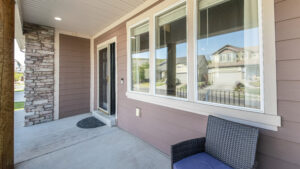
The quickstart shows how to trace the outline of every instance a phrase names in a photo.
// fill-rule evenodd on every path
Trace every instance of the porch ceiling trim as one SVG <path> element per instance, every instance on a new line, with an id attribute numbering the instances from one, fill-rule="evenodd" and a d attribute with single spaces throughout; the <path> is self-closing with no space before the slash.
<path id="1" fill-rule="evenodd" d="M 51 1 L 43 0 L 14 0 L 19 3 L 21 10 L 22 19 L 26 22 L 53 27 L 56 29 L 65 30 L 69 32 L 75 32 L 88 35 L 91 37 L 107 27 L 116 21 L 122 18 L 126 18 L 127 15 L 133 11 L 140 11 L 136 9 L 143 9 L 143 6 L 147 7 L 150 4 L 157 2 L 159 0 L 109 0 L 111 1 L 103 0 L 92 0 L 88 1 L 82 0 L 55 0 Z M 57 17 L 62 18 L 59 20 L 53 19 Z"/>
<path id="2" fill-rule="evenodd" d="M 19 47 L 21 51 L 24 51 L 25 49 L 25 38 L 23 34 L 23 19 L 21 13 L 22 15 L 22 12 L 20 6 L 20 0 L 16 0 L 15 7 L 15 38 L 17 41 Z"/>
<path id="3" fill-rule="evenodd" d="M 129 19 L 137 14 L 142 11 L 159 1 L 164 1 L 162 0 L 148 0 L 146 1 L 141 5 L 136 8 L 132 11 L 128 13 L 113 23 L 108 26 L 104 29 L 103 29 L 97 33 L 92 37 L 94 39 L 100 36 L 113 28 Z"/>

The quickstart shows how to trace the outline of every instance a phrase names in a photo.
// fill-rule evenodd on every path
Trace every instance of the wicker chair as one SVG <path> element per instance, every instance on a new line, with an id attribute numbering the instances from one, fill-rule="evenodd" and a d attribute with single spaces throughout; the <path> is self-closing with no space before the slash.
<path id="1" fill-rule="evenodd" d="M 190 140 L 185 141 L 171 146 L 171 157 L 172 169 L 175 163 L 187 158 L 193 155 L 204 152 L 204 153 L 208 154 L 219 161 L 235 169 L 250 169 L 254 168 L 256 151 L 259 132 L 257 128 L 255 128 L 240 124 L 229 121 L 212 116 L 209 116 L 208 119 L 207 129 L 205 138 L 198 138 Z"/>

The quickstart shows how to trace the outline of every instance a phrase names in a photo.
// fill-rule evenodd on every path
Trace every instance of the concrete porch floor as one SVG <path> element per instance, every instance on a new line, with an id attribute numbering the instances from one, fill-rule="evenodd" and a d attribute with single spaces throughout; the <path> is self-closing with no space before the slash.
<path id="1" fill-rule="evenodd" d="M 15 169 L 65 169 L 69 168 L 76 169 L 170 169 L 170 160 L 168 156 L 162 153 L 150 145 L 122 130 L 116 127 L 111 128 L 107 126 L 100 127 L 93 129 L 81 129 L 76 127 L 76 123 L 83 118 L 91 116 L 91 114 L 85 114 L 30 127 L 23 127 L 19 125 L 16 125 L 15 130 Z"/>

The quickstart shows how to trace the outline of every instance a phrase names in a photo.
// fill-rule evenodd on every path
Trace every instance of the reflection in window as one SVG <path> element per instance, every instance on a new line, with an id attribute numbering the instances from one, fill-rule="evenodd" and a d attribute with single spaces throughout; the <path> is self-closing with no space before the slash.
<path id="1" fill-rule="evenodd" d="M 149 92 L 149 36 L 148 23 L 145 23 L 141 25 L 132 29 L 131 30 L 131 78 L 132 82 L 131 85 L 131 89 L 132 91 L 145 92 Z"/>
<path id="2" fill-rule="evenodd" d="M 156 20 L 156 59 L 156 89 L 155 87 L 156 94 L 161 95 L 174 96 L 182 98 L 187 98 L 187 59 L 186 55 L 187 51 L 186 36 L 186 9 L 185 4 L 164 14 L 157 17 Z"/>
<path id="3" fill-rule="evenodd" d="M 197 68 L 198 100 L 203 101 L 232 105 L 250 108 L 260 109 L 260 61 L 258 11 L 258 0 L 200 0 L 198 3 L 198 13 Z"/>

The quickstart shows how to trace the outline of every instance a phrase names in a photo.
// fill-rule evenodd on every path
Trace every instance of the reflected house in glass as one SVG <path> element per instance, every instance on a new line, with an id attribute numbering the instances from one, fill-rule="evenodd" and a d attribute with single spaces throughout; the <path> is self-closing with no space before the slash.
<path id="1" fill-rule="evenodd" d="M 178 57 L 180 58 L 176 58 L 176 84 L 179 85 L 183 82 L 186 82 L 187 80 L 187 75 L 186 77 L 187 71 L 187 67 L 186 58 L 184 57 Z M 164 79 L 165 82 L 167 78 L 167 62 L 166 60 L 164 61 L 158 65 L 159 67 L 158 72 L 157 70 L 157 75 L 159 79 Z"/>
<path id="2" fill-rule="evenodd" d="M 247 49 L 237 47 L 230 45 L 225 45 L 225 46 L 213 53 L 207 62 L 206 58 L 202 55 L 198 57 L 198 64 L 202 63 L 202 66 L 198 66 L 199 90 L 198 89 L 199 100 L 210 100 L 214 102 L 221 102 L 225 103 L 230 102 L 231 97 L 233 97 L 233 104 L 237 98 L 239 103 L 240 104 L 255 108 L 259 108 L 259 99 L 260 95 L 259 91 L 260 79 L 260 75 L 259 62 L 260 64 L 259 54 L 255 47 L 252 49 L 248 47 Z M 251 103 L 246 103 L 245 96 L 252 97 Z M 213 95 L 210 99 L 208 95 Z M 213 97 L 217 97 L 215 101 Z M 222 102 L 220 98 L 224 98 Z M 206 62 L 207 66 L 204 66 Z"/>
<path id="3" fill-rule="evenodd" d="M 240 48 L 229 45 L 227 45 L 222 48 L 214 53 L 211 61 L 208 66 L 209 83 L 214 85 L 209 86 L 212 90 L 213 88 L 219 89 L 221 88 L 226 90 L 232 90 L 236 89 L 241 85 L 243 86 L 251 81 L 259 81 L 259 56 L 257 52 L 249 50 L 245 50 L 244 48 Z M 245 60 L 252 62 L 245 63 Z M 218 79 L 218 76 L 223 77 Z M 247 78 L 245 76 L 247 71 Z M 251 74 L 248 73 L 251 72 Z"/>

